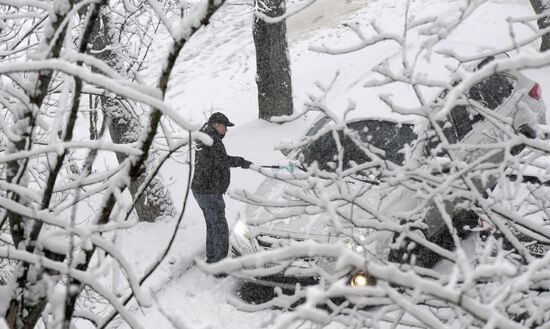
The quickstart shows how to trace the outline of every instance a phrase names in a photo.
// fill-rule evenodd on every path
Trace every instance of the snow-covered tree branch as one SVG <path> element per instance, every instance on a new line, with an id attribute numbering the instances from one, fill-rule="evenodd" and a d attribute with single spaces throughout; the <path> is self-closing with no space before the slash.
<path id="1" fill-rule="evenodd" d="M 539 84 L 523 75 L 524 70 L 546 68 L 550 60 L 549 54 L 533 51 L 533 43 L 547 31 L 532 30 L 518 38 L 514 28 L 540 16 L 507 21 L 510 27 L 509 44 L 502 48 L 475 49 L 462 53 L 451 49 L 453 36 L 486 5 L 483 1 L 455 1 L 442 11 L 450 15 L 427 16 L 416 8 L 425 7 L 412 1 L 402 1 L 403 25 L 385 30 L 376 20 L 346 24 L 352 42 L 324 41 L 309 49 L 330 56 L 343 56 L 355 52 L 366 52 L 389 40 L 393 45 L 394 54 L 381 60 L 361 82 L 366 88 L 377 91 L 380 100 L 392 114 L 388 117 L 374 118 L 362 115 L 361 108 L 371 106 L 352 101 L 348 110 L 331 108 L 325 100 L 330 89 L 320 88 L 321 96 L 311 96 L 306 109 L 322 112 L 321 116 L 301 140 L 289 145 L 293 171 L 273 173 L 257 168 L 267 179 L 257 192 L 239 191 L 232 196 L 249 204 L 234 232 L 234 258 L 220 264 L 203 266 L 208 271 L 230 273 L 245 280 L 275 282 L 281 277 L 315 278 L 315 286 L 295 288 L 294 298 L 280 294 L 264 308 L 275 306 L 292 309 L 273 323 L 275 328 L 285 328 L 305 321 L 323 327 L 335 321 L 353 327 L 370 327 L 382 319 L 393 327 L 400 325 L 435 328 L 447 327 L 542 328 L 549 318 L 548 306 L 538 306 L 549 294 L 549 249 L 547 176 L 548 147 L 546 115 Z M 234 302 L 242 310 L 259 310 L 261 305 L 251 307 Z M 408 96 L 391 94 L 391 87 Z"/>
<path id="2" fill-rule="evenodd" d="M 144 10 L 142 4 L 132 1 L 57 1 L 27 2 L 0 1 L 2 47 L 0 56 L 0 84 L 1 140 L 0 171 L 3 175 L 0 220 L 0 265 L 0 312 L 10 328 L 36 328 L 40 320 L 48 327 L 70 328 L 74 323 L 86 287 L 105 300 L 132 328 L 141 328 L 125 302 L 120 301 L 100 278 L 109 273 L 120 272 L 125 279 L 126 294 L 133 296 L 141 308 L 151 305 L 148 295 L 141 286 L 144 279 L 113 243 L 119 230 L 131 227 L 138 222 L 128 213 L 135 207 L 140 220 L 154 221 L 161 216 L 172 216 L 177 213 L 169 195 L 157 175 L 166 158 L 182 147 L 191 144 L 192 131 L 198 128 L 168 106 L 164 98 L 173 68 L 182 49 L 191 36 L 208 22 L 224 1 L 210 1 L 189 16 L 179 17 L 180 9 L 169 1 L 165 4 L 150 2 L 151 10 Z M 155 88 L 139 74 L 140 67 L 147 54 L 147 47 L 129 48 L 130 44 L 150 45 L 154 33 L 160 29 L 150 22 L 169 22 L 175 25 L 166 27 L 173 35 L 173 43 L 166 54 Z M 172 121 L 189 135 L 185 141 L 168 141 L 174 149 L 158 150 L 154 142 L 161 120 Z M 150 274 L 166 256 L 166 251 L 148 270 Z M 112 143 L 105 138 L 105 127 L 109 128 Z M 155 154 L 167 153 L 158 164 Z M 134 113 L 138 108 L 145 113 L 144 119 Z M 170 249 L 171 243 L 168 238 L 165 242 Z"/>

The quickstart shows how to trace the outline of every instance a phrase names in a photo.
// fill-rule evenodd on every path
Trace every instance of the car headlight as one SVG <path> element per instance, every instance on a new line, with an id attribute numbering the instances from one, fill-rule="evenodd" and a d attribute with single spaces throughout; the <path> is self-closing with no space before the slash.
<path id="1" fill-rule="evenodd" d="M 365 287 L 369 285 L 369 279 L 367 274 L 363 272 L 358 272 L 351 276 L 351 277 L 349 282 L 351 286 L 356 287 Z"/>
<path id="2" fill-rule="evenodd" d="M 230 237 L 230 242 L 232 254 L 236 256 L 244 255 L 253 253 L 255 250 L 254 244 L 253 244 L 251 239 L 252 235 L 248 227 L 244 221 L 238 220 L 232 229 L 232 233 Z"/>
<path id="3" fill-rule="evenodd" d="M 244 222 L 240 221 L 238 221 L 235 225 L 233 229 L 233 233 L 238 236 L 246 239 L 250 239 L 250 232 L 247 226 Z"/>
<path id="4" fill-rule="evenodd" d="M 348 248 L 358 253 L 362 253 L 366 250 L 365 249 L 362 245 L 357 244 L 354 240 L 350 238 L 347 238 L 341 241 Z M 361 236 L 362 239 L 360 240 L 364 240 L 364 237 Z"/>

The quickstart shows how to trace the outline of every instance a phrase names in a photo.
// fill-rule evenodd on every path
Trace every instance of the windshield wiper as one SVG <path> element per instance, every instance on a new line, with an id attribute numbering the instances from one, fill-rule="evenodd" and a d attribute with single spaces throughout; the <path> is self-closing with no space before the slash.
<path id="1" fill-rule="evenodd" d="M 380 183 L 379 181 L 371 180 L 372 179 L 361 178 L 358 176 L 352 176 L 353 179 L 356 180 L 373 185 L 374 185 L 378 186 Z"/>

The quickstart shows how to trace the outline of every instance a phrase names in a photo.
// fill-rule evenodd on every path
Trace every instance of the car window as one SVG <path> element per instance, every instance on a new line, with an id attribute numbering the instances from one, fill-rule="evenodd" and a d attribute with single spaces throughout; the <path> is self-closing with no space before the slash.
<path id="1" fill-rule="evenodd" d="M 382 157 L 397 164 L 402 164 L 404 161 L 404 155 L 401 151 L 405 145 L 413 142 L 417 137 L 412 124 L 401 124 L 394 122 L 382 120 L 363 120 L 347 123 L 347 127 L 355 132 L 358 136 L 361 142 L 367 143 L 385 152 Z M 337 167 L 338 161 L 338 145 L 335 138 L 336 137 L 343 148 L 343 169 L 347 169 L 351 167 L 353 163 L 360 164 L 370 160 L 363 151 L 353 140 L 350 136 L 345 134 L 342 130 L 337 130 L 336 132 L 330 131 L 321 136 L 313 142 L 302 147 L 299 151 L 297 157 L 298 161 L 308 166 L 316 161 L 321 169 L 331 171 Z"/>
<path id="2" fill-rule="evenodd" d="M 455 143 L 460 141 L 471 131 L 476 123 L 482 120 L 483 117 L 479 114 L 475 112 L 468 106 L 462 105 L 458 105 L 452 109 L 447 117 L 448 125 L 444 124 L 444 129 L 443 130 L 444 134 L 450 143 Z"/>
<path id="3" fill-rule="evenodd" d="M 504 74 L 495 74 L 473 86 L 468 92 L 468 98 L 478 102 L 490 110 L 496 109 L 512 96 L 517 84 L 516 79 Z M 456 105 L 450 112 L 445 121 L 439 123 L 443 128 L 443 132 L 449 143 L 459 143 L 475 128 L 475 124 L 484 120 L 483 116 L 472 109 L 470 105 Z M 438 145 L 438 140 L 435 136 L 427 145 L 427 153 Z M 440 97 L 443 98 L 446 94 L 448 90 L 444 90 Z"/>
<path id="4" fill-rule="evenodd" d="M 501 74 L 496 74 L 491 76 L 472 87 L 469 91 L 469 98 L 479 102 L 489 109 L 494 110 L 504 103 L 507 99 L 511 97 L 516 85 L 516 80 L 507 75 Z"/>

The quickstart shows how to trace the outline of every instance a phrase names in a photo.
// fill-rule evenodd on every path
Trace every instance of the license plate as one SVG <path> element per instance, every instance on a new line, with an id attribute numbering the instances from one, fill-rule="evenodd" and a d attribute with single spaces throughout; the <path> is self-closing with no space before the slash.
<path id="1" fill-rule="evenodd" d="M 533 244 L 526 246 L 526 247 L 531 255 L 542 256 L 546 254 L 550 249 L 550 245 L 538 244 Z"/>

